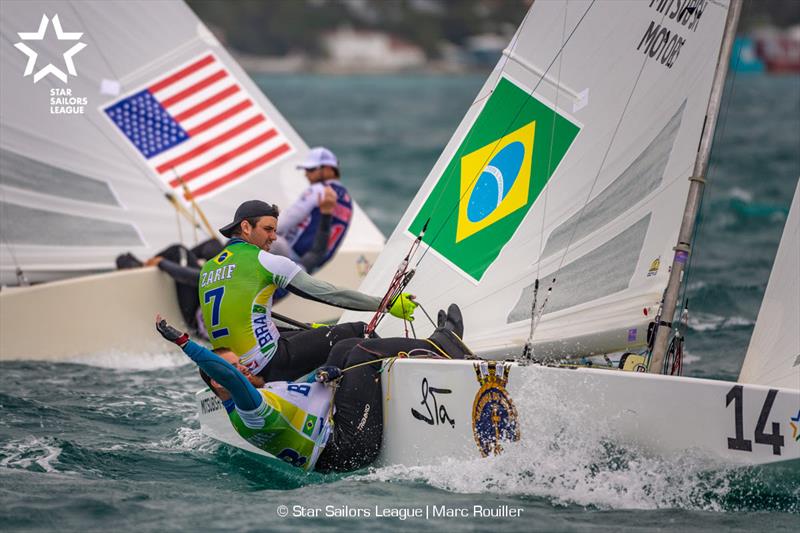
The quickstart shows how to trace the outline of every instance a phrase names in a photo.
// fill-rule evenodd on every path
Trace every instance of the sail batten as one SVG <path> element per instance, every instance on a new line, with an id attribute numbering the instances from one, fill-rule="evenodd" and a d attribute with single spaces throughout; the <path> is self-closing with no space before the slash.
<path id="1" fill-rule="evenodd" d="M 556 79 L 550 74 L 527 61 L 517 53 L 510 49 L 504 49 L 503 55 L 536 76 L 540 77 L 542 81 L 546 82 L 553 88 L 568 95 L 573 98 L 579 98 L 580 96 L 578 92 L 573 89 L 568 87 L 562 82 Z"/>

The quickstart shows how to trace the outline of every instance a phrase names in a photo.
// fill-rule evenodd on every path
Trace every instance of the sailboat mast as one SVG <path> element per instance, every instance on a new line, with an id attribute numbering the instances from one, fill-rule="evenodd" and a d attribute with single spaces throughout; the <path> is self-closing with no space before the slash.
<path id="1" fill-rule="evenodd" d="M 691 249 L 691 241 L 704 189 L 710 151 L 714 135 L 722 94 L 730 60 L 731 51 L 741 10 L 742 0 L 732 0 L 727 15 L 722 43 L 709 100 L 704 127 L 692 176 L 689 191 L 673 260 L 670 277 L 664 295 L 660 324 L 656 324 L 654 345 L 648 369 L 650 373 L 661 374 L 671 330 L 671 324 L 677 305 L 680 287 L 684 271 Z"/>

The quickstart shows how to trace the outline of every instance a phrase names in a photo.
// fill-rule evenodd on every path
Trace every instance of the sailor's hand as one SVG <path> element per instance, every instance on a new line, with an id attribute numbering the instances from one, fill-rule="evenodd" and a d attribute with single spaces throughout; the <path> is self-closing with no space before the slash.
<path id="1" fill-rule="evenodd" d="M 414 311 L 418 305 L 414 300 L 415 296 L 408 293 L 400 293 L 390 305 L 389 311 L 392 316 L 408 321 L 414 321 Z"/>
<path id="2" fill-rule="evenodd" d="M 189 340 L 189 335 L 186 333 L 178 330 L 167 323 L 165 319 L 162 318 L 160 314 L 157 314 L 156 319 L 156 329 L 165 339 L 176 344 L 182 348 Z"/>
<path id="3" fill-rule="evenodd" d="M 161 261 L 164 260 L 164 256 L 154 256 L 154 257 L 147 259 L 144 264 L 146 266 L 158 266 Z"/>
<path id="4" fill-rule="evenodd" d="M 336 206 L 338 197 L 334 189 L 329 186 L 325 186 L 324 192 L 319 195 L 319 206 L 321 214 L 332 214 Z"/>
<path id="5" fill-rule="evenodd" d="M 322 383 L 329 383 L 336 380 L 340 378 L 342 373 L 341 369 L 335 366 L 325 366 L 318 369 L 315 374 L 315 381 Z"/>

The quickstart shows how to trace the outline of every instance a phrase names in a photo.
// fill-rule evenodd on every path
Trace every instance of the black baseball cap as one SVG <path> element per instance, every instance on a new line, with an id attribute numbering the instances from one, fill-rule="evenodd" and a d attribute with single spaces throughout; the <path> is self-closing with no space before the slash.
<path id="1" fill-rule="evenodd" d="M 279 209 L 277 205 L 271 204 L 258 200 L 252 200 L 242 203 L 236 210 L 233 222 L 219 229 L 220 233 L 225 237 L 230 238 L 234 229 L 245 219 L 267 216 L 278 217 L 279 213 Z"/>

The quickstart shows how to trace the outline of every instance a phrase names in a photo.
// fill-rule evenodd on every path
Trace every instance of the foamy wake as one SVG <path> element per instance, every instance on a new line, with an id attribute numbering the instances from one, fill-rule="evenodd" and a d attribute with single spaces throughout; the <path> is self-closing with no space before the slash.
<path id="1" fill-rule="evenodd" d="M 421 481 L 441 489 L 461 493 L 489 493 L 506 495 L 543 497 L 558 505 L 574 504 L 609 509 L 644 509 L 677 508 L 721 511 L 720 502 L 729 491 L 729 480 L 724 473 L 704 473 L 702 468 L 691 460 L 669 461 L 632 456 L 622 450 L 615 454 L 601 448 L 595 450 L 558 448 L 534 449 L 523 444 L 508 445 L 502 455 L 468 461 L 446 460 L 439 465 L 410 467 L 398 465 L 378 469 L 361 477 L 375 481 Z"/>
<path id="2" fill-rule="evenodd" d="M 104 368 L 109 368 L 129 370 L 150 370 L 164 368 L 176 368 L 190 363 L 189 359 L 181 353 L 176 351 L 159 353 L 110 351 L 110 352 L 81 355 L 65 359 L 64 362 L 82 364 Z"/>
<path id="3" fill-rule="evenodd" d="M 725 317 L 708 313 L 694 313 L 689 315 L 689 327 L 696 331 L 713 331 L 733 327 L 746 326 L 750 326 L 754 325 L 754 321 L 747 318 L 734 316 L 732 317 Z"/>
<path id="4" fill-rule="evenodd" d="M 58 463 L 58 458 L 63 450 L 53 443 L 52 439 L 29 437 L 25 439 L 6 442 L 0 448 L 0 467 L 52 472 L 56 471 L 54 464 Z"/>
<path id="5" fill-rule="evenodd" d="M 206 453 L 213 452 L 219 448 L 220 443 L 202 433 L 200 429 L 183 427 L 177 429 L 175 434 L 171 437 L 146 446 L 156 450 L 172 452 L 184 452 L 188 451 Z"/>
<path id="6" fill-rule="evenodd" d="M 728 194 L 731 198 L 740 200 L 746 202 L 752 202 L 753 198 L 753 193 L 747 190 L 738 187 L 734 187 L 729 190 Z"/>
<path id="7" fill-rule="evenodd" d="M 708 471 L 710 464 L 687 456 L 668 459 L 648 456 L 610 444 L 607 420 L 589 420 L 579 415 L 581 409 L 566 391 L 558 391 L 546 382 L 526 382 L 515 398 L 523 435 L 519 443 L 504 443 L 504 452 L 498 456 L 472 460 L 446 459 L 439 464 L 428 466 L 409 466 L 397 465 L 376 469 L 358 478 L 374 481 L 406 481 L 423 482 L 444 490 L 462 493 L 490 493 L 514 496 L 529 496 L 545 498 L 557 505 L 573 504 L 611 509 L 648 509 L 671 508 L 721 510 L 723 501 L 730 489 L 730 471 Z"/>
<path id="8" fill-rule="evenodd" d="M 696 355 L 692 353 L 688 350 L 684 349 L 684 356 L 683 363 L 689 365 L 699 362 L 702 359 L 701 356 Z"/>

